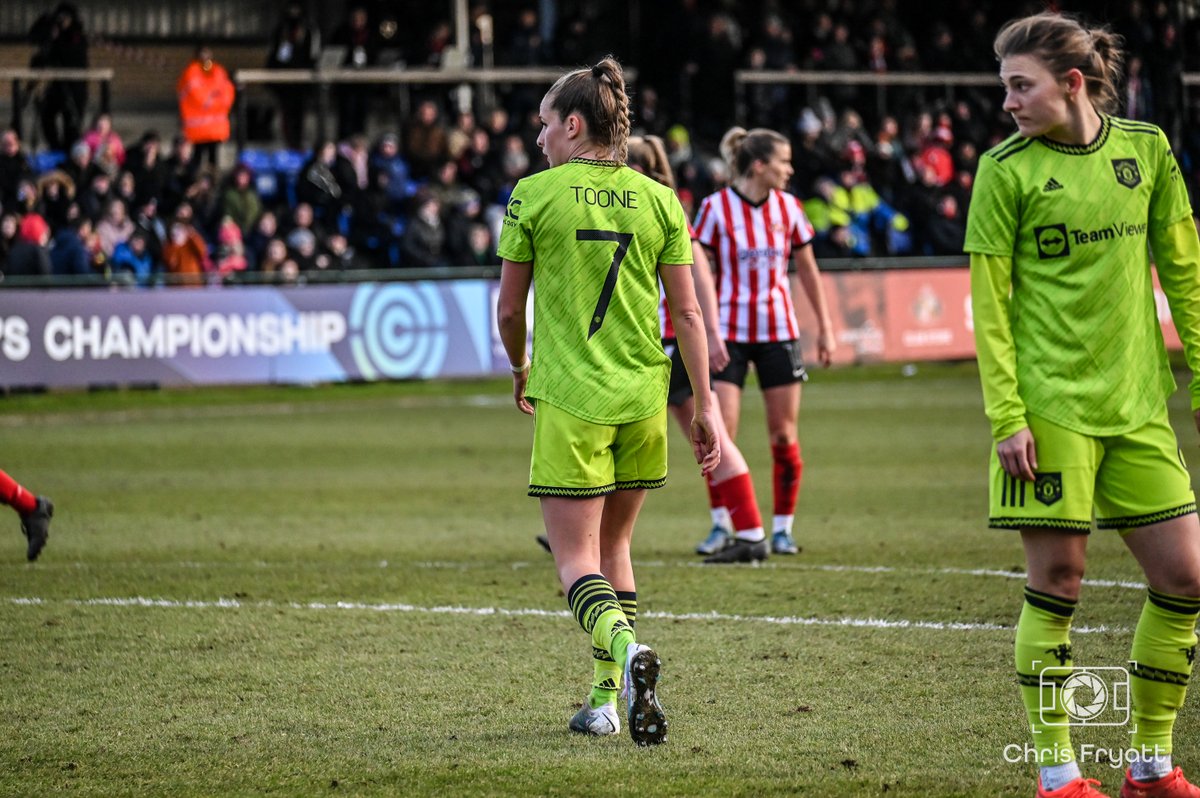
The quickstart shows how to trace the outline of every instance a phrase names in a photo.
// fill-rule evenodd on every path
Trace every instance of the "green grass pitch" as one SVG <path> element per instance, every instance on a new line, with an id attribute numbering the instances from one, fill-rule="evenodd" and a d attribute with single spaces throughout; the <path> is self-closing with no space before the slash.
<path id="1" fill-rule="evenodd" d="M 672 430 L 671 480 L 648 498 L 633 545 L 640 602 L 639 636 L 661 652 L 665 669 L 660 694 L 672 726 L 666 746 L 638 750 L 628 738 L 588 739 L 569 734 L 565 724 L 586 693 L 591 667 L 588 641 L 569 616 L 549 559 L 533 542 L 541 527 L 537 502 L 524 496 L 532 422 L 512 408 L 508 382 L 229 389 L 18 396 L 0 400 L 1 467 L 58 503 L 49 544 L 38 563 L 27 564 L 16 515 L 0 511 L 0 663 L 0 796 L 160 796 L 604 796 L 1029 796 L 1035 767 L 1008 759 L 1028 738 L 1011 665 L 1012 627 L 1020 607 L 1022 556 L 1015 535 L 985 529 L 988 433 L 973 365 L 922 365 L 916 377 L 902 377 L 898 366 L 818 372 L 804 390 L 801 435 L 806 464 L 798 520 L 799 557 L 774 557 L 763 567 L 703 568 L 691 550 L 709 526 L 705 494 L 679 433 Z M 1138 569 L 1114 535 L 1096 533 L 1074 638 L 1077 665 L 1122 665 L 1143 596 Z M 770 464 L 760 399 L 752 389 L 745 398 L 741 437 L 765 512 L 770 510 Z M 1200 776 L 1200 718 L 1192 700 L 1177 724 L 1175 761 Z M 1172 418 L 1191 460 L 1198 440 L 1182 390 L 1172 400 Z M 1075 741 L 1113 750 L 1128 746 L 1126 728 L 1079 729 Z M 1084 767 L 1115 796 L 1122 772 L 1101 762 Z"/>

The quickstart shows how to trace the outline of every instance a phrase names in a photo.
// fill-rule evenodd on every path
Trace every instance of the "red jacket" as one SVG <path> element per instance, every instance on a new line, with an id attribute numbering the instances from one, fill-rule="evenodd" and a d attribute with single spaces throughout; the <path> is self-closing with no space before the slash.
<path id="1" fill-rule="evenodd" d="M 230 138 L 230 126 L 229 115 L 234 101 L 235 89 L 225 68 L 213 61 L 211 69 L 206 72 L 199 61 L 192 61 L 184 71 L 177 84 L 180 114 L 184 136 L 193 143 L 225 142 Z"/>

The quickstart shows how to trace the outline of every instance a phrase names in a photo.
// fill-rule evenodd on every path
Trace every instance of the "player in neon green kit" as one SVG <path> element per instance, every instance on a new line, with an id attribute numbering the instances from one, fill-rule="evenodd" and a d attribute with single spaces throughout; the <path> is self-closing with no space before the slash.
<path id="1" fill-rule="evenodd" d="M 642 746 L 666 741 L 666 719 L 655 691 L 661 663 L 653 650 L 637 642 L 629 616 L 636 613 L 636 591 L 629 549 L 634 524 L 648 488 L 660 487 L 666 478 L 666 398 L 670 362 L 660 345 L 657 309 L 661 276 L 696 400 L 690 438 L 703 472 L 709 474 L 721 459 L 708 381 L 705 331 L 690 276 L 691 246 L 683 209 L 672 191 L 624 165 L 629 131 L 628 101 L 621 66 L 608 57 L 593 67 L 568 73 L 553 85 L 541 103 L 539 144 L 552 168 L 521 180 L 514 189 L 503 224 L 498 252 L 503 260 L 498 312 L 499 334 L 512 364 L 516 407 L 535 418 L 529 494 L 540 497 L 544 522 L 560 579 L 573 613 L 597 650 L 608 652 L 612 670 L 569 724 L 572 730 L 593 734 L 614 734 L 620 727 L 613 704 L 616 683 L 624 676 L 630 736 Z M 525 310 L 531 282 L 538 283 L 534 299 L 534 360 L 527 359 Z"/>
<path id="2" fill-rule="evenodd" d="M 1130 670 L 1134 756 L 1121 789 L 1122 798 L 1200 798 L 1171 758 L 1173 725 L 1191 672 L 1200 602 L 1200 527 L 1189 477 L 1167 416 L 1166 400 L 1175 388 L 1157 319 L 1147 245 L 1151 247 L 1193 375 L 1200 374 L 1200 246 L 1182 178 L 1166 138 L 1154 125 L 1112 117 L 1122 58 L 1117 37 L 1104 29 L 1086 29 L 1073 19 L 1048 12 L 1010 22 L 994 42 L 1006 93 L 1004 107 L 1017 122 L 1018 133 L 980 157 L 964 248 L 970 255 L 975 334 L 986 409 L 996 444 L 991 460 L 989 525 L 1021 531 L 1029 578 L 1016 634 L 1015 665 L 1039 760 L 1038 797 L 1053 798 L 1100 796 L 1098 781 L 1083 779 L 1069 738 L 1070 715 L 1056 686 L 1071 674 L 1070 621 L 1078 600 L 1093 512 L 1099 529 L 1116 529 L 1144 571 L 1150 588 L 1133 637 Z M 1191 405 L 1200 428 L 1200 378 L 1190 383 Z"/>

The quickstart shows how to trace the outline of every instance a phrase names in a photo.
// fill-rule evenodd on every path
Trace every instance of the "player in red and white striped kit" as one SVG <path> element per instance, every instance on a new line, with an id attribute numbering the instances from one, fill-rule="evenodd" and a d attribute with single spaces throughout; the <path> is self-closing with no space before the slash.
<path id="1" fill-rule="evenodd" d="M 721 152 L 732 168 L 733 184 L 703 199 L 698 212 L 695 236 L 715 262 L 720 329 L 726 342 L 731 363 L 713 377 L 725 424 L 731 436 L 736 440 L 743 385 L 750 363 L 754 364 L 764 399 L 774 467 L 773 489 L 774 517 L 769 551 L 779 554 L 795 554 L 798 550 L 791 536 L 803 465 L 796 431 L 802 384 L 807 378 L 799 341 L 799 330 L 792 294 L 802 289 L 818 320 L 817 352 L 821 364 L 829 366 L 836 345 L 828 309 L 811 244 L 814 232 L 799 200 L 785 191 L 793 172 L 791 142 L 774 130 L 733 128 L 727 132 L 721 143 Z M 711 560 L 733 562 L 759 561 L 769 554 L 764 532 L 757 535 L 740 534 Z"/>
<path id="2" fill-rule="evenodd" d="M 715 555 L 739 533 L 760 540 L 764 538 L 761 518 L 749 467 L 719 418 L 717 433 L 722 453 L 721 463 L 705 478 L 713 516 L 713 529 L 708 539 L 697 547 L 697 554 Z M 692 270 L 697 298 L 701 305 L 709 346 L 709 363 L 713 373 L 722 370 L 729 364 L 729 356 L 716 320 L 717 303 L 710 265 L 703 248 L 695 240 L 694 231 L 689 230 L 693 235 L 692 247 L 694 260 Z M 669 410 L 686 434 L 690 424 L 693 397 L 687 373 L 676 346 L 674 328 L 664 293 L 659 306 L 664 349 L 672 360 L 667 402 Z M 629 166 L 674 189 L 675 181 L 662 140 L 656 136 L 630 137 L 627 162 Z"/>

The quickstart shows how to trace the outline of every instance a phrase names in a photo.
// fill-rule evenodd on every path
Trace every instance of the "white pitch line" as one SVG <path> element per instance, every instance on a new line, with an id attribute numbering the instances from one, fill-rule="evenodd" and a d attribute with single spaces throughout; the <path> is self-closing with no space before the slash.
<path id="1" fill-rule="evenodd" d="M 450 605 L 427 607 L 403 603 L 317 602 L 244 602 L 234 599 L 220 599 L 213 601 L 158 599 L 145 597 L 73 599 L 47 599 L 32 597 L 7 597 L 5 601 L 16 606 L 51 606 L 57 604 L 86 607 L 212 609 L 277 609 L 284 607 L 298 610 L 389 612 L 441 615 L 572 618 L 570 611 L 530 608 L 472 607 Z M 714 612 L 703 613 L 643 612 L 640 617 L 677 621 L 760 623 L 774 625 L 882 629 L 915 629 L 939 631 L 1013 631 L 1015 627 L 1003 624 L 850 617 L 826 618 L 791 616 L 760 616 Z M 1072 631 L 1078 634 L 1110 633 L 1127 634 L 1133 631 L 1131 627 L 1101 625 L 1076 627 Z"/>
<path id="2" fill-rule="evenodd" d="M 937 568 L 909 568 L 886 566 L 863 566 L 823 564 L 788 563 L 783 567 L 789 570 L 802 570 L 838 573 L 887 574 L 912 574 L 998 577 L 1008 579 L 1025 580 L 1027 576 L 1026 572 L 991 569 Z M 1082 585 L 1097 587 L 1111 587 L 1135 590 L 1146 590 L 1146 584 L 1130 580 L 1084 579 Z M 634 560 L 634 566 L 638 568 L 714 568 L 700 562 L 642 561 Z M 431 569 L 464 570 L 475 566 L 471 563 L 443 561 L 421 561 L 407 564 L 413 567 Z M 522 561 L 510 563 L 513 569 L 528 567 L 533 563 Z M 760 568 L 778 568 L 777 564 L 767 562 L 753 566 Z"/>
<path id="3" fill-rule="evenodd" d="M 790 562 L 780 567 L 776 562 L 757 563 L 753 568 L 839 573 L 973 576 L 994 577 L 1013 580 L 1026 580 L 1026 572 L 992 569 L 895 567 L 891 566 L 863 566 Z M 123 563 L 49 562 L 39 563 L 38 568 L 104 569 L 155 567 L 171 567 L 189 569 L 214 569 L 249 566 L 264 569 L 282 568 L 295 569 L 295 563 L 255 561 L 217 562 L 184 561 L 167 563 L 149 563 L 127 562 Z M 519 560 L 502 563 L 495 561 L 439 561 L 391 562 L 387 560 L 373 561 L 372 568 L 408 567 L 421 569 L 462 571 L 493 568 L 500 565 L 516 570 L 552 564 L 548 557 L 537 562 Z M 696 568 L 707 569 L 717 567 L 694 561 L 634 560 L 635 568 Z M 1146 590 L 1146 584 L 1133 580 L 1083 579 L 1083 586 Z M 13 562 L 12 568 L 28 569 L 27 564 Z"/>
<path id="4" fill-rule="evenodd" d="M 350 396 L 320 400 L 294 401 L 285 399 L 254 401 L 206 406 L 141 407 L 126 409 L 36 412 L 18 412 L 0 415 L 0 428 L 14 428 L 35 425 L 50 426 L 140 423 L 152 423 L 185 419 L 220 420 L 242 418 L 290 417 L 305 414 L 344 413 L 348 410 L 355 411 L 432 409 L 449 408 L 498 408 L 510 406 L 512 397 L 502 392 L 495 394 L 467 394 L 455 396 L 414 395 L 408 396 L 355 398 Z"/>

